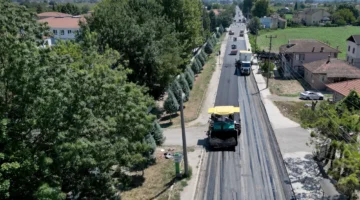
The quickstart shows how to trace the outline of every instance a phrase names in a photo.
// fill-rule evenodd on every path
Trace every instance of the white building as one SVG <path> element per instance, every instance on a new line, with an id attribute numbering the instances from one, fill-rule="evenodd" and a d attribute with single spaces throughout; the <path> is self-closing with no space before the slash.
<path id="1" fill-rule="evenodd" d="M 76 34 L 80 29 L 79 22 L 84 20 L 86 19 L 81 16 L 74 16 L 70 17 L 50 17 L 38 20 L 39 23 L 47 23 L 47 24 L 50 28 L 50 29 L 53 34 L 54 41 L 56 44 L 56 40 L 60 39 L 63 40 L 70 40 L 75 39 Z"/>
<path id="2" fill-rule="evenodd" d="M 348 62 L 353 65 L 359 68 L 360 68 L 360 35 L 351 35 L 347 40 L 347 49 L 346 53 L 347 57 L 346 57 Z"/>

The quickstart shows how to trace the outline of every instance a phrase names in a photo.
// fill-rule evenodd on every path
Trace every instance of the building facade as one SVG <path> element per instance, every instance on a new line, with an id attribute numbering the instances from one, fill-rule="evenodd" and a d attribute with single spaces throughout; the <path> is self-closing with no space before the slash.
<path id="1" fill-rule="evenodd" d="M 352 65 L 356 67 L 360 68 L 360 35 L 351 35 L 347 40 L 347 46 L 346 57 L 348 62 Z"/>

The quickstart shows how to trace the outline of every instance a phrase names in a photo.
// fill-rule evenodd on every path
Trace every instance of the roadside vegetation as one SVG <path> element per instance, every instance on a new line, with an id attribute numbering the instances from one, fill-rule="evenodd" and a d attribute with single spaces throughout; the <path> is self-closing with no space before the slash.
<path id="1" fill-rule="evenodd" d="M 0 0 L 1 19 L 0 24 L 2 38 L 0 42 L 0 140 L 1 146 L 0 199 L 64 199 L 69 198 L 90 199 L 111 199 L 127 189 L 131 181 L 131 173 L 135 171 L 143 171 L 156 164 L 155 148 L 165 141 L 160 126 L 157 122 L 156 117 L 149 112 L 169 88 L 175 88 L 185 94 L 186 100 L 189 96 L 193 81 L 194 74 L 200 72 L 205 63 L 206 54 L 213 54 L 215 44 L 221 35 L 222 27 L 211 33 L 210 18 L 200 1 L 183 0 L 179 1 L 144 1 L 140 0 L 126 1 L 104 0 L 97 4 L 92 15 L 85 18 L 87 23 L 81 23 L 81 30 L 75 41 L 59 42 L 50 48 L 38 48 L 43 42 L 43 38 L 52 36 L 48 25 L 37 23 L 34 17 L 34 13 L 24 6 L 4 0 Z M 236 11 L 228 10 L 223 17 L 224 21 Z M 189 63 L 194 54 L 193 49 L 202 50 L 196 52 L 195 62 Z M 173 98 L 179 98 L 179 93 L 173 93 Z M 202 47 L 207 40 L 207 45 Z M 200 70 L 195 72 L 189 70 Z"/>
<path id="2" fill-rule="evenodd" d="M 303 127 L 312 129 L 311 138 L 311 144 L 315 145 L 317 151 L 315 157 L 319 164 L 336 182 L 336 186 L 339 191 L 349 197 L 349 199 L 356 199 L 356 191 L 360 189 L 360 177 L 358 173 L 360 169 L 360 156 L 358 148 L 359 146 L 358 138 L 360 130 L 360 96 L 355 91 L 351 91 L 349 95 L 341 101 L 335 104 L 330 104 L 327 102 L 320 103 L 314 111 L 310 109 L 303 109 L 300 113 L 300 117 Z"/>
<path id="3" fill-rule="evenodd" d="M 281 79 L 277 78 L 270 78 L 269 81 L 269 88 L 271 93 L 275 95 L 281 96 L 292 97 L 299 97 L 300 93 L 304 91 L 304 89 L 302 85 L 300 84 L 298 80 Z"/>
<path id="4" fill-rule="evenodd" d="M 295 122 L 300 123 L 301 123 L 300 114 L 300 112 L 303 108 L 304 110 L 304 105 L 310 102 L 303 102 L 285 101 L 274 101 L 275 105 L 279 108 L 280 112 L 286 117 Z M 305 109 L 309 109 L 311 108 L 307 108 Z"/>

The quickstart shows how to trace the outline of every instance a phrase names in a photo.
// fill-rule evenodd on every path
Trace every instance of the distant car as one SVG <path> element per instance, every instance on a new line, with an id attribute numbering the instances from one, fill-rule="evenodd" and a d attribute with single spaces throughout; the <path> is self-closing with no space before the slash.
<path id="1" fill-rule="evenodd" d="M 237 41 L 237 37 L 235 37 L 234 36 L 233 41 Z"/>
<path id="2" fill-rule="evenodd" d="M 237 53 L 237 49 L 232 49 L 230 53 L 230 55 L 236 55 Z"/>
<path id="3" fill-rule="evenodd" d="M 323 94 L 319 92 L 310 91 L 307 91 L 300 93 L 300 99 L 313 100 L 322 100 L 324 99 L 324 95 Z"/>
<path id="4" fill-rule="evenodd" d="M 234 44 L 230 47 L 232 47 L 232 49 L 236 49 L 236 45 Z"/>
<path id="5" fill-rule="evenodd" d="M 229 33 L 229 35 L 234 35 L 234 32 L 230 30 Z"/>

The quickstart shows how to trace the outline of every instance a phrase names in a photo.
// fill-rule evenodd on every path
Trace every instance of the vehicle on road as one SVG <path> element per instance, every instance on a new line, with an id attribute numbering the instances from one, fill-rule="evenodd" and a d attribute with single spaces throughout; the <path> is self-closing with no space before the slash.
<path id="1" fill-rule="evenodd" d="M 242 21 L 244 23 L 246 23 L 246 19 L 244 17 Z"/>
<path id="2" fill-rule="evenodd" d="M 236 59 L 235 64 L 236 67 L 240 69 L 241 76 L 242 75 L 250 75 L 251 71 L 252 59 L 252 53 L 251 51 L 241 50 L 239 52 L 239 60 Z"/>
<path id="3" fill-rule="evenodd" d="M 234 36 L 233 41 L 237 41 L 237 37 L 235 37 Z"/>
<path id="4" fill-rule="evenodd" d="M 229 35 L 234 35 L 234 33 L 231 29 L 229 32 Z"/>
<path id="5" fill-rule="evenodd" d="M 239 35 L 240 37 L 244 37 L 244 30 L 241 30 Z"/>
<path id="6" fill-rule="evenodd" d="M 301 93 L 300 94 L 300 99 L 311 100 L 322 100 L 324 99 L 324 95 L 320 92 L 309 91 L 305 91 Z"/>
<path id="7" fill-rule="evenodd" d="M 235 44 L 231 45 L 232 49 L 236 49 L 237 48 Z"/>
<path id="8" fill-rule="evenodd" d="M 209 109 L 208 108 L 208 112 L 211 116 L 209 121 L 209 125 L 207 133 L 208 137 L 209 146 L 216 149 L 221 148 L 233 148 L 234 151 L 238 143 L 238 137 L 241 131 L 240 119 L 237 123 L 233 115 L 236 113 L 240 113 L 240 107 L 228 106 L 217 106 Z"/>

